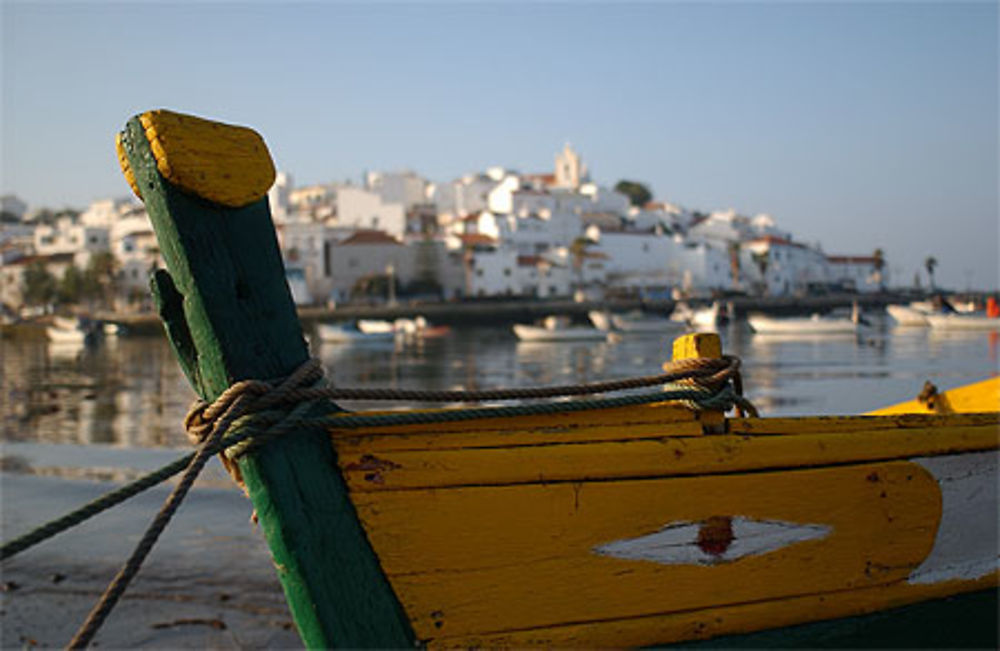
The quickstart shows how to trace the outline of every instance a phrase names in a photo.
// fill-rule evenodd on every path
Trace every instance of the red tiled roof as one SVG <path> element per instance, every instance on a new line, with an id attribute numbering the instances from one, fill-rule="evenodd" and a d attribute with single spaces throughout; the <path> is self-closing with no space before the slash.
<path id="1" fill-rule="evenodd" d="M 468 246 L 481 245 L 491 245 L 496 243 L 496 239 L 484 234 L 474 233 L 470 234 L 459 234 L 457 236 L 463 244 Z"/>
<path id="2" fill-rule="evenodd" d="M 395 238 L 383 231 L 375 230 L 359 230 L 337 244 L 340 246 L 353 245 L 392 244 L 401 246 L 401 243 Z"/>
<path id="3" fill-rule="evenodd" d="M 528 180 L 540 182 L 544 185 L 553 185 L 556 180 L 555 173 L 536 173 L 534 174 L 525 174 L 524 178 Z"/>
<path id="4" fill-rule="evenodd" d="M 765 243 L 771 245 L 779 245 L 796 247 L 801 248 L 806 248 L 805 245 L 783 238 L 771 235 L 765 236 L 748 241 L 748 243 Z"/>
<path id="5" fill-rule="evenodd" d="M 5 263 L 5 266 L 11 266 L 28 265 L 35 262 L 50 263 L 61 263 L 72 262 L 74 259 L 74 253 L 59 253 L 48 255 L 33 255 L 21 257 L 9 262 Z"/>

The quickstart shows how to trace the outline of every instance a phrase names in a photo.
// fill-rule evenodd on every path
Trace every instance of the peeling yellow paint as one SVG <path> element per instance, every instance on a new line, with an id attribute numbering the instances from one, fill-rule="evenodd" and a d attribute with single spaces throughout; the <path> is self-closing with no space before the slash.
<path id="1" fill-rule="evenodd" d="M 249 128 L 230 125 L 165 110 L 156 110 L 143 113 L 140 119 L 160 174 L 172 184 L 184 191 L 215 203 L 230 207 L 242 207 L 258 200 L 265 196 L 275 179 L 275 169 L 265 143 L 258 133 Z"/>
<path id="2" fill-rule="evenodd" d="M 478 485 L 500 485 L 550 481 L 576 481 L 681 476 L 784 468 L 813 467 L 997 448 L 1000 416 L 975 414 L 938 417 L 918 416 L 765 419 L 761 418 L 731 419 L 729 435 L 695 436 L 698 423 L 651 423 L 638 427 L 602 425 L 550 435 L 537 430 L 538 416 L 509 419 L 505 433 L 483 431 L 479 441 L 473 423 L 466 424 L 469 433 L 425 434 L 408 438 L 401 432 L 394 436 L 334 440 L 341 469 L 351 489 L 358 492 Z M 375 482 L 361 467 L 363 457 L 376 454 L 393 464 L 392 468 L 379 473 Z"/>
<path id="3" fill-rule="evenodd" d="M 117 157 L 123 174 L 125 178 L 136 197 L 142 199 L 134 174 L 130 166 L 122 141 L 122 133 L 117 133 L 115 139 L 115 145 Z"/>

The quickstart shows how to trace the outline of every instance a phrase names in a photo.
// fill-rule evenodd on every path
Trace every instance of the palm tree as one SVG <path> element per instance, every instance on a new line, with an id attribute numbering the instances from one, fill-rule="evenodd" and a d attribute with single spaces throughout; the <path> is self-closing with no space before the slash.
<path id="1" fill-rule="evenodd" d="M 934 272 L 938 262 L 934 256 L 928 256 L 924 263 L 925 268 L 929 276 L 930 289 L 932 290 L 935 288 L 934 277 Z"/>
<path id="2" fill-rule="evenodd" d="M 739 289 L 740 285 L 741 268 L 740 257 L 741 243 L 738 241 L 730 241 L 728 245 L 728 251 L 730 259 L 730 267 L 732 282 L 733 289 Z"/>
<path id="3" fill-rule="evenodd" d="M 583 278 L 582 274 L 587 247 L 595 243 L 585 237 L 576 237 L 570 245 L 569 251 L 576 281 L 578 287 L 583 284 Z"/>
<path id="4" fill-rule="evenodd" d="M 761 251 L 752 253 L 751 256 L 760 273 L 761 279 L 761 293 L 766 295 L 768 292 L 768 284 L 766 278 L 766 274 L 770 259 L 770 252 L 768 248 Z"/>
<path id="5" fill-rule="evenodd" d="M 874 269 L 874 278 L 878 286 L 880 291 L 884 290 L 883 279 L 883 275 L 882 271 L 885 265 L 885 258 L 883 250 L 880 248 L 876 248 L 873 254 L 873 260 L 872 264 Z"/>

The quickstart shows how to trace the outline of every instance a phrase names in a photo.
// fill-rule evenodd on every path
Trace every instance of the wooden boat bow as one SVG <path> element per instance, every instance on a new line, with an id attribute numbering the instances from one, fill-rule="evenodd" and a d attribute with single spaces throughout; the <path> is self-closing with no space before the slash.
<path id="1" fill-rule="evenodd" d="M 254 170 L 273 168 L 266 148 L 242 147 L 235 155 L 229 144 L 244 142 L 248 129 L 217 124 L 206 131 L 204 120 L 160 110 L 130 119 L 118 140 L 125 168 L 147 209 L 168 269 L 155 272 L 153 292 L 169 338 L 193 388 L 204 400 L 212 401 L 236 380 L 287 376 L 308 358 L 308 350 L 284 276 L 283 267 L 265 193 L 269 184 L 246 183 L 230 174 L 232 160 L 249 162 Z M 328 436 L 322 431 L 312 431 L 270 442 L 260 453 L 243 456 L 238 463 L 302 638 L 309 647 L 405 647 L 414 644 L 414 634 L 369 545 L 340 475 Z M 199 133 L 198 146 L 154 149 L 148 137 L 151 125 L 168 142 Z M 227 173 L 204 177 L 205 185 L 178 186 L 162 174 L 165 167 L 181 178 L 200 177 L 199 170 L 222 169 Z M 223 205 L 220 198 L 251 199 L 239 206 Z M 214 133 L 217 137 L 209 148 L 201 145 Z M 175 152 L 199 153 L 175 160 Z"/>

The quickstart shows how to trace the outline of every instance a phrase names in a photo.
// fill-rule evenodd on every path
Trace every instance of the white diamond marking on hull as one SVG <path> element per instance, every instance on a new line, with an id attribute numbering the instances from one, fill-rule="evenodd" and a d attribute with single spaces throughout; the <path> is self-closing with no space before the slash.
<path id="1" fill-rule="evenodd" d="M 642 560 L 671 565 L 709 565 L 732 562 L 748 556 L 766 554 L 802 542 L 824 538 L 832 532 L 832 526 L 813 524 L 803 524 L 770 520 L 757 520 L 740 516 L 730 517 L 717 517 L 703 522 L 679 521 L 669 523 L 657 532 L 631 539 L 624 539 L 597 546 L 593 550 L 596 554 L 629 560 Z"/>

